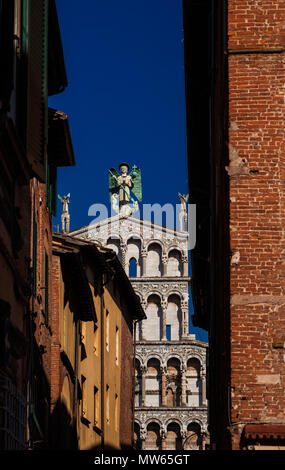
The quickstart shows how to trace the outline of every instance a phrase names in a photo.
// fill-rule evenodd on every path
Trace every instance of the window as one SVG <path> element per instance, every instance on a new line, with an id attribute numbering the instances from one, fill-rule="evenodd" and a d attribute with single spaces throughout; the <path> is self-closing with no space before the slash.
<path id="1" fill-rule="evenodd" d="M 108 383 L 106 386 L 106 421 L 109 425 L 110 423 L 110 389 Z"/>
<path id="2" fill-rule="evenodd" d="M 87 388 L 86 379 L 82 374 L 81 378 L 81 382 L 82 398 L 82 404 L 81 413 L 83 418 L 87 418 Z"/>
<path id="3" fill-rule="evenodd" d="M 119 329 L 116 325 L 116 365 L 120 364 L 119 363 Z"/>
<path id="4" fill-rule="evenodd" d="M 166 325 L 166 339 L 169 341 L 171 341 L 171 325 Z"/>
<path id="5" fill-rule="evenodd" d="M 118 402 L 119 404 L 118 395 L 116 392 L 115 397 L 115 431 L 118 431 L 119 429 L 119 409 Z"/>
<path id="6" fill-rule="evenodd" d="M 97 387 L 95 385 L 94 388 L 94 426 L 97 426 L 97 428 L 99 424 L 100 414 L 99 416 L 100 410 L 99 391 Z"/>
<path id="7" fill-rule="evenodd" d="M 108 352 L 109 350 L 109 340 L 110 324 L 109 313 L 107 309 L 106 314 L 106 348 Z"/>
<path id="8" fill-rule="evenodd" d="M 81 338 L 81 343 L 85 345 L 86 343 L 86 333 L 87 329 L 86 322 L 82 321 L 81 322 L 81 335 L 79 336 L 81 336 L 80 340 Z"/>
<path id="9" fill-rule="evenodd" d="M 93 351 L 97 356 L 99 353 L 99 334 L 98 327 L 94 322 L 94 338 Z"/>
<path id="10" fill-rule="evenodd" d="M 135 258 L 131 258 L 129 262 L 129 277 L 137 277 L 137 262 Z"/>
<path id="11" fill-rule="evenodd" d="M 27 404 L 24 396 L 20 393 L 12 382 L 8 377 L 2 376 L 0 378 L 0 390 L 1 400 L 0 405 L 1 425 L 0 434 L 1 450 L 26 450 L 26 414 Z"/>

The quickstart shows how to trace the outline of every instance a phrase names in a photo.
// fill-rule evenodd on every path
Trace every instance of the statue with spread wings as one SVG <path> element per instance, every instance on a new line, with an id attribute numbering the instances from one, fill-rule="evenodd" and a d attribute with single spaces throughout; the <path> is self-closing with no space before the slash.
<path id="1" fill-rule="evenodd" d="M 128 217 L 130 215 L 134 213 L 138 210 L 138 201 L 141 202 L 142 198 L 141 171 L 135 164 L 129 174 L 128 173 L 130 166 L 126 163 L 121 163 L 119 167 L 121 174 L 120 176 L 115 168 L 109 169 L 109 192 L 110 200 L 112 203 L 113 210 L 121 215 Z M 136 201 L 132 196 L 131 192 L 137 199 Z M 118 197 L 119 199 L 119 205 L 118 202 Z"/>

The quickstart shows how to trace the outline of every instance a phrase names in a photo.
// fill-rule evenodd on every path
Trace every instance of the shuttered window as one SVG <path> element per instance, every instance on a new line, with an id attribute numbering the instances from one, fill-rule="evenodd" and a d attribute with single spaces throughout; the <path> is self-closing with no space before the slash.
<path id="1" fill-rule="evenodd" d="M 24 52 L 26 56 L 27 90 L 26 117 L 26 146 L 28 159 L 34 172 L 39 179 L 44 182 L 46 175 L 46 170 L 45 166 L 46 160 L 47 136 L 47 115 L 48 111 L 47 98 L 47 22 L 48 4 L 47 0 L 25 0 L 23 3 L 23 30 Z"/>

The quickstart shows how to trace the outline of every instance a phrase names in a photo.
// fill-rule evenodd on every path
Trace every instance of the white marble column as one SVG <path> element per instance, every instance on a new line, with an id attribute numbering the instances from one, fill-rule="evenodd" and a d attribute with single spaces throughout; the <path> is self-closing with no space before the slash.
<path id="1" fill-rule="evenodd" d="M 184 253 L 182 256 L 182 264 L 183 272 L 183 276 L 187 277 L 188 275 L 188 255 Z"/>
<path id="2" fill-rule="evenodd" d="M 142 367 L 141 365 L 141 374 L 142 392 L 142 406 L 146 406 L 146 376 L 147 368 L 144 364 Z"/>
<path id="3" fill-rule="evenodd" d="M 181 367 L 181 391 L 182 389 L 181 398 L 181 406 L 187 406 L 187 386 L 186 371 L 187 369 L 184 363 Z"/>
<path id="4" fill-rule="evenodd" d="M 189 321 L 188 317 L 189 315 L 188 301 L 182 301 L 181 303 L 182 321 L 182 338 L 188 337 Z"/>
<path id="5" fill-rule="evenodd" d="M 141 321 L 141 338 L 142 340 L 146 340 L 145 335 L 145 326 L 144 322 L 148 320 L 146 319 Z M 148 301 L 144 300 L 142 302 L 141 300 L 141 305 L 144 311 L 145 313 L 147 309 L 147 302 Z"/>
<path id="6" fill-rule="evenodd" d="M 141 447 L 143 451 L 145 448 L 145 443 L 147 436 L 147 428 L 146 430 L 145 425 L 142 425 L 140 431 L 140 433 Z"/>
<path id="7" fill-rule="evenodd" d="M 147 255 L 147 251 L 144 247 L 141 251 L 142 265 L 142 270 L 141 275 L 142 277 L 146 276 L 146 267 Z"/>
<path id="8" fill-rule="evenodd" d="M 162 340 L 166 340 L 166 317 L 167 307 L 168 303 L 167 300 L 162 300 L 161 304 L 162 314 Z"/>
<path id="9" fill-rule="evenodd" d="M 160 370 L 161 374 L 161 404 L 162 406 L 166 406 L 166 376 L 167 370 L 166 366 L 161 366 Z"/>
<path id="10" fill-rule="evenodd" d="M 162 276 L 167 276 L 167 266 L 168 258 L 166 254 L 163 254 L 162 257 Z"/>
<path id="11" fill-rule="evenodd" d="M 121 243 L 120 247 L 121 251 L 121 262 L 122 266 L 125 271 L 128 276 L 129 274 L 129 270 L 127 265 L 126 264 L 126 259 L 127 247 L 126 243 Z"/>
<path id="12" fill-rule="evenodd" d="M 206 373 L 204 368 L 201 369 L 201 374 L 202 392 L 202 406 L 207 406 L 206 391 Z"/>

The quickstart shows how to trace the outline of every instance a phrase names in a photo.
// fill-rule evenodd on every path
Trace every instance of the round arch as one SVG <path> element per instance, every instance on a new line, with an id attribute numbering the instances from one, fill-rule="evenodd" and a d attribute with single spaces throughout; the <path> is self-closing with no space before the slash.
<path id="1" fill-rule="evenodd" d="M 145 244 L 145 249 L 148 251 L 150 245 L 152 244 L 156 244 L 160 245 L 161 249 L 162 249 L 162 253 L 166 252 L 165 251 L 164 248 L 165 246 L 163 242 L 161 240 L 157 239 L 152 239 L 148 240 Z"/>
<path id="2" fill-rule="evenodd" d="M 169 353 L 165 358 L 165 363 L 167 367 L 168 360 L 169 361 L 171 359 L 177 359 L 179 361 L 180 365 L 180 368 L 183 364 L 183 360 L 181 356 L 179 354 L 172 352 L 173 353 Z"/>
<path id="3" fill-rule="evenodd" d="M 129 233 L 125 239 L 125 243 L 128 243 L 129 240 L 134 239 L 136 241 L 140 241 L 142 245 L 143 243 L 143 237 L 139 234 L 134 233 L 130 233 L 130 235 Z"/>
<path id="4" fill-rule="evenodd" d="M 181 434 L 183 427 L 183 425 L 182 420 L 181 422 L 178 418 L 174 418 L 172 417 L 168 419 L 167 419 L 164 424 L 166 432 L 168 427 L 171 424 L 176 424 L 180 427 L 179 428 Z"/>
<path id="5" fill-rule="evenodd" d="M 145 361 L 146 367 L 148 366 L 148 362 L 153 359 L 155 359 L 159 361 L 160 365 L 161 368 L 162 364 L 162 357 L 160 355 L 156 354 L 154 354 L 150 353 L 150 355 L 146 357 Z"/>
<path id="6" fill-rule="evenodd" d="M 150 417 L 151 418 L 147 418 L 144 424 L 145 427 L 147 428 L 150 424 L 154 423 L 158 425 L 162 430 L 163 424 L 158 418 Z"/>
<path id="7" fill-rule="evenodd" d="M 179 252 L 182 258 L 183 252 L 183 251 L 179 245 L 170 245 L 167 249 L 167 257 L 169 257 L 169 254 L 170 252 L 175 250 Z"/>
<path id="8" fill-rule="evenodd" d="M 159 297 L 160 301 L 160 303 L 162 302 L 163 298 L 162 294 L 158 291 L 156 290 L 152 290 L 148 292 L 146 296 L 146 302 L 148 302 L 149 297 L 153 295 L 157 295 Z"/>

